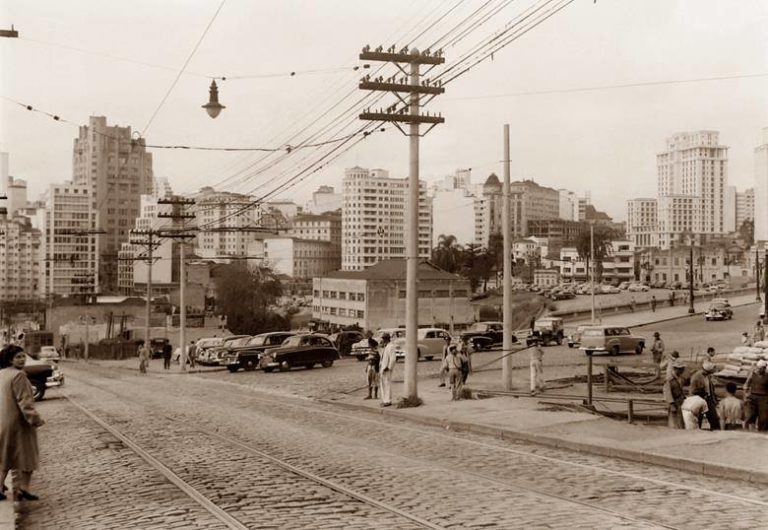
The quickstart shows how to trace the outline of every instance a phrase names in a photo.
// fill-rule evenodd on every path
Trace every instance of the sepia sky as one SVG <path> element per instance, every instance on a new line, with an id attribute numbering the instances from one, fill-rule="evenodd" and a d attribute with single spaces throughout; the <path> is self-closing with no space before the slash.
<path id="1" fill-rule="evenodd" d="M 656 195 L 655 154 L 663 150 L 665 137 L 682 130 L 718 129 L 722 144 L 729 146 L 729 183 L 742 189 L 753 185 L 753 151 L 768 120 L 768 75 L 768 53 L 768 2 L 761 0 L 578 0 L 446 86 L 446 91 L 424 110 L 441 113 L 447 120 L 421 140 L 421 177 L 432 182 L 460 168 L 473 168 L 473 182 L 482 182 L 491 171 L 501 175 L 503 123 L 511 124 L 512 178 L 532 178 L 544 185 L 591 193 L 594 205 L 622 221 L 626 198 Z M 498 30 L 535 1 L 516 0 L 460 40 L 461 31 L 450 31 L 474 10 L 505 2 L 478 0 L 304 0 L 227 0 L 171 93 L 144 134 L 149 144 L 242 147 L 282 147 L 297 130 L 317 131 L 364 95 L 355 85 L 364 73 L 351 71 L 362 45 L 402 45 L 435 22 L 413 45 L 422 49 L 444 34 L 446 65 Z M 0 95 L 58 115 L 74 123 L 86 123 L 89 115 L 106 115 L 110 124 L 129 125 L 142 132 L 218 7 L 221 0 L 0 0 L 0 29 L 15 24 L 21 39 L 0 39 Z M 323 168 L 282 191 L 274 190 L 312 162 L 312 150 L 293 153 L 285 162 L 264 169 L 263 153 L 174 151 L 154 150 L 156 176 L 167 177 L 176 192 L 194 191 L 205 185 L 305 202 L 320 184 L 340 185 L 344 167 L 388 168 L 393 176 L 408 175 L 408 140 L 393 128 L 370 137 Z M 0 98 L 0 149 L 10 153 L 11 174 L 28 181 L 32 199 L 50 183 L 71 179 L 71 149 L 77 129 Z M 209 76 L 229 76 L 220 85 L 220 102 L 228 107 L 214 121 L 199 107 L 207 101 Z M 332 140 L 360 125 L 350 113 L 346 119 L 317 138 Z M 732 78 L 703 82 L 676 82 L 717 77 Z M 634 87 L 581 89 L 640 84 Z M 389 95 L 379 107 L 395 102 Z"/>

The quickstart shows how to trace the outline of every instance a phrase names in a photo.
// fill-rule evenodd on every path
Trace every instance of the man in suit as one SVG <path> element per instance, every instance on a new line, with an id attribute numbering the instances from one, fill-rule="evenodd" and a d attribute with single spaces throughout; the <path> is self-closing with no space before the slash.
<path id="1" fill-rule="evenodd" d="M 389 333 L 383 333 L 381 340 L 381 345 L 383 349 L 380 361 L 380 381 L 379 383 L 381 391 L 381 406 L 386 407 L 391 406 L 391 388 L 392 374 L 396 364 L 396 357 L 394 344 L 391 341 L 391 337 Z"/>

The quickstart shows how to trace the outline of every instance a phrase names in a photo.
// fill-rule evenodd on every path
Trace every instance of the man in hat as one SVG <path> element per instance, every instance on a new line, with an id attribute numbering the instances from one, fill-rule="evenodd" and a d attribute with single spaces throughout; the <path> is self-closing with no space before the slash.
<path id="1" fill-rule="evenodd" d="M 544 390 L 543 361 L 543 351 L 540 337 L 536 336 L 532 339 L 532 343 L 530 349 L 530 377 L 531 393 L 534 395 Z"/>
<path id="2" fill-rule="evenodd" d="M 391 405 L 391 388 L 392 374 L 396 364 L 396 356 L 394 344 L 391 341 L 391 337 L 389 333 L 383 333 L 381 340 L 381 345 L 383 349 L 380 361 L 380 379 L 379 384 L 381 392 L 381 407 L 387 407 Z"/>
<path id="3" fill-rule="evenodd" d="M 679 359 L 675 359 L 672 363 L 672 376 L 665 381 L 663 388 L 663 393 L 665 401 L 668 405 L 668 427 L 676 429 L 684 429 L 682 411 L 682 407 L 685 397 L 683 389 L 682 375 L 686 365 Z"/>
<path id="4" fill-rule="evenodd" d="M 759 360 L 745 382 L 744 389 L 746 406 L 745 409 L 745 428 L 756 423 L 758 431 L 768 431 L 768 373 L 765 372 L 768 365 L 765 360 Z"/>
<path id="5" fill-rule="evenodd" d="M 654 333 L 654 340 L 651 349 L 653 360 L 656 365 L 660 365 L 665 348 L 664 342 L 662 340 L 658 331 Z"/>
<path id="6" fill-rule="evenodd" d="M 694 373 L 691 378 L 689 390 L 689 396 L 699 396 L 704 400 L 707 406 L 706 416 L 710 426 L 710 430 L 720 430 L 720 424 L 717 412 L 717 399 L 711 377 L 715 370 L 715 365 L 709 361 L 704 361 L 701 368 Z M 699 426 L 700 427 L 703 416 L 698 414 Z"/>

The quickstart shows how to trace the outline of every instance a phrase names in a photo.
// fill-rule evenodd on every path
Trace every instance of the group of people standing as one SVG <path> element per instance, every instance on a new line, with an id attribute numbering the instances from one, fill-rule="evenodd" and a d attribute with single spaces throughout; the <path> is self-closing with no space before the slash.
<path id="1" fill-rule="evenodd" d="M 710 430 L 754 429 L 764 432 L 768 432 L 768 374 L 766 370 L 768 364 L 765 360 L 758 361 L 743 386 L 743 400 L 737 397 L 738 386 L 732 382 L 727 383 L 725 389 L 726 395 L 722 400 L 717 396 L 712 376 L 717 366 L 710 360 L 716 352 L 711 346 L 707 351 L 707 359 L 691 376 L 687 396 L 684 390 L 684 382 L 683 375 L 687 365 L 680 359 L 677 351 L 672 351 L 667 361 L 666 379 L 663 388 L 664 399 L 668 406 L 668 424 L 671 428 L 692 430 L 701 428 L 705 417 Z"/>
<path id="2" fill-rule="evenodd" d="M 446 387 L 446 375 L 452 394 L 452 400 L 459 400 L 462 398 L 463 388 L 471 371 L 471 354 L 467 338 L 462 338 L 458 346 L 451 344 L 451 338 L 446 336 L 443 351 L 443 358 L 440 370 L 438 375 L 440 380 L 439 387 Z"/>

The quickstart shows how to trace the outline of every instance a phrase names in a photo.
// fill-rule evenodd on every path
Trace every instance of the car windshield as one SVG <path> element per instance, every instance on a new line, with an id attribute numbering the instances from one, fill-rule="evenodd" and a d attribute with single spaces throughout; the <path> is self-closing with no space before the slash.
<path id="1" fill-rule="evenodd" d="M 490 327 L 486 324 L 480 323 L 474 323 L 469 329 L 468 331 L 484 332 Z"/>
<path id="2" fill-rule="evenodd" d="M 714 303 L 710 304 L 710 309 L 721 310 L 726 308 L 727 306 L 726 304 L 719 302 L 718 303 Z"/>
<path id="3" fill-rule="evenodd" d="M 227 340 L 227 345 L 231 347 L 236 347 L 243 346 L 247 345 L 250 339 L 250 337 L 244 337 L 242 338 L 235 339 L 228 341 Z"/>

